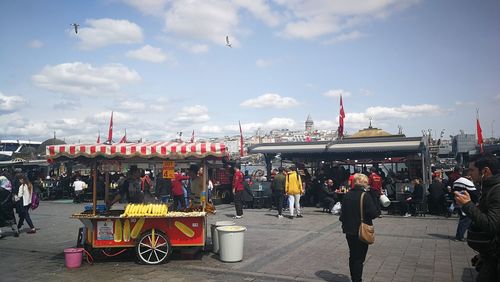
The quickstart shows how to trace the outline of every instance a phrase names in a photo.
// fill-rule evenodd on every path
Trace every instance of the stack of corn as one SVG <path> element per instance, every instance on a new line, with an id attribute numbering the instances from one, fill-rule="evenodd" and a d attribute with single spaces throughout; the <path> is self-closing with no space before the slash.
<path id="1" fill-rule="evenodd" d="M 120 215 L 120 217 L 144 217 L 142 216 L 151 217 L 159 217 L 166 216 L 168 212 L 168 206 L 165 204 L 128 204 L 123 214 Z"/>

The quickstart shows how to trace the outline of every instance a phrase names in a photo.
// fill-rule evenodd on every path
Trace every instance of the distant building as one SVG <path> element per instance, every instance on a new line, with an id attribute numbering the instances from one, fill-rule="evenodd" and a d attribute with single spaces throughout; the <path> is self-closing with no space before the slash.
<path id="1" fill-rule="evenodd" d="M 310 115 L 311 114 L 309 114 L 306 121 L 305 122 L 305 131 L 309 134 L 311 134 L 313 132 L 314 128 L 313 129 L 314 123 Z"/>

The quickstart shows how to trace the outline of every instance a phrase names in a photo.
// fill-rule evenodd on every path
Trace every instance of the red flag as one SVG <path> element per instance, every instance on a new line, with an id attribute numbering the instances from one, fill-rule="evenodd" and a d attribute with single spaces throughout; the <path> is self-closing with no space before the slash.
<path id="1" fill-rule="evenodd" d="M 240 155 L 241 157 L 244 156 L 244 141 L 242 131 L 241 124 L 239 120 L 240 139 Z"/>
<path id="2" fill-rule="evenodd" d="M 340 95 L 340 107 L 339 122 L 338 133 L 338 137 L 341 138 L 344 136 L 344 122 L 345 114 L 343 104 L 342 95 Z"/>
<path id="3" fill-rule="evenodd" d="M 480 124 L 479 117 L 477 117 L 476 124 L 477 133 L 478 143 L 480 147 L 480 153 L 482 153 L 484 152 L 483 145 L 483 141 L 482 130 Z"/>
<path id="4" fill-rule="evenodd" d="M 108 143 L 112 143 L 113 127 L 113 110 L 112 113 L 110 121 L 109 129 L 108 133 L 108 137 L 107 141 Z"/>
<path id="5" fill-rule="evenodd" d="M 193 143 L 194 143 L 195 138 L 195 134 L 193 129 L 191 138 L 190 142 Z"/>
<path id="6" fill-rule="evenodd" d="M 100 131 L 99 131 L 96 143 L 98 143 L 99 145 L 100 141 Z"/>
<path id="7" fill-rule="evenodd" d="M 127 143 L 126 131 L 125 129 L 125 134 L 122 138 L 119 143 Z"/>

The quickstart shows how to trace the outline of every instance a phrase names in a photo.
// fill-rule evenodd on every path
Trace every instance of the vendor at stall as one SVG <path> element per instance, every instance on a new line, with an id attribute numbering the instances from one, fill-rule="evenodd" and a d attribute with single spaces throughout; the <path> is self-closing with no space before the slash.
<path id="1" fill-rule="evenodd" d="M 190 177 L 191 189 L 190 197 L 191 205 L 194 208 L 200 207 L 202 204 L 201 197 L 203 190 L 203 179 L 202 181 L 203 170 L 200 170 L 199 166 L 195 165 L 191 165 L 188 170 L 188 176 Z"/>
<path id="2" fill-rule="evenodd" d="M 128 172 L 126 180 L 119 186 L 119 192 L 112 200 L 107 202 L 106 205 L 108 210 L 115 203 L 123 199 L 130 203 L 144 203 L 144 194 L 141 188 L 141 173 L 137 166 L 131 166 Z"/>

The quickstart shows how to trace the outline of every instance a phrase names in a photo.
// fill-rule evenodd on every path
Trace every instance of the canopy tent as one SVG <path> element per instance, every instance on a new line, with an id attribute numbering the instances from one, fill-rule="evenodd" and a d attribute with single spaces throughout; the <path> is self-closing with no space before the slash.
<path id="1" fill-rule="evenodd" d="M 96 158 L 100 157 L 108 159 L 128 159 L 136 157 L 148 159 L 155 158 L 176 160 L 177 159 L 217 157 L 223 157 L 227 155 L 227 151 L 226 146 L 222 143 L 189 143 L 167 142 L 149 142 L 145 143 L 130 143 L 108 144 L 67 144 L 47 146 L 46 151 L 48 158 L 54 159 L 62 157 L 66 157 L 72 159 L 80 157 L 91 158 Z"/>

